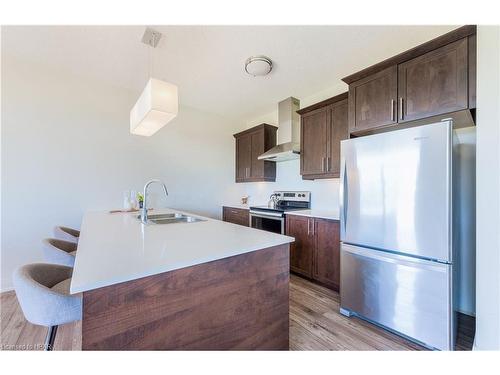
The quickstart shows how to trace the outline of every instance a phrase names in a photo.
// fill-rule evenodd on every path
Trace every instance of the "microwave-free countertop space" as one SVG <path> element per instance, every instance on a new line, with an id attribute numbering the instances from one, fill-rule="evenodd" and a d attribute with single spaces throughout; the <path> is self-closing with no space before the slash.
<path id="1" fill-rule="evenodd" d="M 294 238 L 194 215 L 203 221 L 185 223 L 144 225 L 137 218 L 137 213 L 90 212 L 84 215 L 70 290 L 72 294 L 83 292 L 82 349 L 110 349 L 288 349 L 288 312 L 289 244 Z M 180 212 L 171 210 L 159 210 L 155 213 Z"/>

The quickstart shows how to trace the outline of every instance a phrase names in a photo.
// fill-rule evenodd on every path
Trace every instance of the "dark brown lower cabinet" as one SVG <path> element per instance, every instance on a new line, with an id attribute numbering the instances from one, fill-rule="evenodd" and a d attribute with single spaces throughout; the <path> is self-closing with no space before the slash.
<path id="1" fill-rule="evenodd" d="M 223 209 L 223 221 L 241 225 L 249 227 L 249 210 L 247 209 L 242 209 L 224 206 Z"/>
<path id="2" fill-rule="evenodd" d="M 313 219 L 305 216 L 287 215 L 286 220 L 286 234 L 295 238 L 295 242 L 291 243 L 290 250 L 290 269 L 294 272 L 310 278 L 312 277 L 312 249 L 314 245 L 314 241 L 311 232 L 312 223 Z"/>
<path id="3" fill-rule="evenodd" d="M 313 252 L 313 279 L 317 280 L 337 290 L 339 289 L 340 269 L 340 229 L 339 222 L 325 219 L 314 218 L 314 234 L 315 244 Z"/>
<path id="4" fill-rule="evenodd" d="M 317 281 L 335 290 L 339 290 L 340 268 L 340 229 L 338 221 L 319 218 L 309 217 L 294 215 L 287 215 L 286 224 L 286 234 L 295 238 L 295 242 L 290 245 L 290 267 L 291 271 Z"/>

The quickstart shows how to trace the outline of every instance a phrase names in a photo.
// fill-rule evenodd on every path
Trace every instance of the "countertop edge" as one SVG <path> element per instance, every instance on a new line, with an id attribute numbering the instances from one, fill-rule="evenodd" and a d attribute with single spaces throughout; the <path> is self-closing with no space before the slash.
<path id="1" fill-rule="evenodd" d="M 222 204 L 222 206 L 220 207 L 234 208 L 236 209 L 249 210 L 249 206 L 245 205 L 237 204 Z"/>
<path id="2" fill-rule="evenodd" d="M 317 218 L 331 220 L 336 221 L 340 221 L 339 215 L 338 214 L 321 212 L 322 211 L 308 210 L 304 210 L 304 212 L 300 210 L 296 210 L 298 211 L 293 211 L 285 212 L 285 215 L 290 215 L 301 216 Z"/>

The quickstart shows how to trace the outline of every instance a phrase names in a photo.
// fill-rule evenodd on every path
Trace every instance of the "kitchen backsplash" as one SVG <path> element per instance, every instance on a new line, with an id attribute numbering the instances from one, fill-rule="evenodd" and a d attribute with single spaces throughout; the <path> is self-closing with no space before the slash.
<path id="1" fill-rule="evenodd" d="M 249 205 L 261 205 L 267 203 L 271 193 L 276 190 L 307 191 L 311 192 L 311 209 L 334 210 L 338 210 L 339 202 L 339 179 L 313 180 L 302 180 L 300 173 L 300 161 L 297 159 L 289 161 L 277 163 L 277 175 L 276 182 L 235 183 L 228 195 L 234 202 L 229 201 L 224 203 L 239 203 L 239 200 L 242 196 L 249 195 Z"/>

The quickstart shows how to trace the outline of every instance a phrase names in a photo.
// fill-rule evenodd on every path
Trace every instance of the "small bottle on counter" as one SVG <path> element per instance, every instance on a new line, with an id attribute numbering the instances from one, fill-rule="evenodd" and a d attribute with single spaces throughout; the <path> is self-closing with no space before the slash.
<path id="1" fill-rule="evenodd" d="M 123 209 L 126 210 L 131 210 L 132 207 L 130 199 L 130 191 L 124 191 L 123 194 Z"/>
<path id="2" fill-rule="evenodd" d="M 130 199 L 131 209 L 135 210 L 138 209 L 137 194 L 138 193 L 134 190 L 131 190 L 130 195 Z"/>

